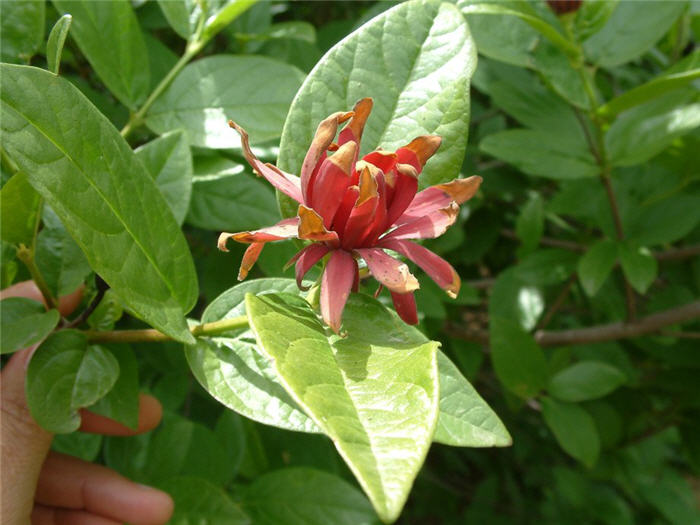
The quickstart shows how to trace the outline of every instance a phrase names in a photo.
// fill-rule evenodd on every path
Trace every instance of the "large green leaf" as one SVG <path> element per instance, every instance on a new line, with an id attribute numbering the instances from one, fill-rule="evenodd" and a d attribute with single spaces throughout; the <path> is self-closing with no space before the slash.
<path id="1" fill-rule="evenodd" d="M 376 104 L 364 130 L 361 153 L 366 153 L 380 146 L 393 151 L 419 135 L 432 134 L 443 136 L 442 147 L 426 166 L 420 179 L 422 186 L 448 181 L 458 175 L 464 156 L 468 132 L 469 108 L 469 81 L 476 65 L 476 51 L 466 23 L 457 8 L 452 4 L 418 0 L 411 0 L 381 14 L 334 46 L 321 60 L 307 78 L 293 102 L 282 136 L 279 163 L 281 169 L 298 174 L 304 156 L 319 122 L 333 112 L 350 110 L 360 98 L 372 97 Z"/>
<path id="2" fill-rule="evenodd" d="M 592 467 L 597 461 L 600 450 L 600 441 L 593 418 L 580 406 L 576 404 L 560 402 L 544 396 L 541 400 L 542 412 L 545 421 L 553 433 L 563 450 L 587 466 Z"/>
<path id="3" fill-rule="evenodd" d="M 186 347 L 186 356 L 196 378 L 213 397 L 229 408 L 247 417 L 266 424 L 297 431 L 322 432 L 319 428 L 304 412 L 283 388 L 270 359 L 259 350 L 253 334 L 248 328 L 209 338 L 198 338 L 197 343 Z M 246 293 L 296 292 L 296 281 L 289 279 L 258 279 L 244 282 L 223 293 L 208 306 L 202 317 L 202 322 L 210 322 L 245 315 L 244 297 Z"/>
<path id="4" fill-rule="evenodd" d="M 114 385 L 119 374 L 119 364 L 110 352 L 99 346 L 88 346 L 86 337 L 82 333 L 75 330 L 62 330 L 51 335 L 41 344 L 32 357 L 27 370 L 26 389 L 27 403 L 34 419 L 45 429 L 55 433 L 67 433 L 75 431 L 79 427 L 81 419 L 77 409 L 92 405 L 107 393 Z"/>
<path id="5" fill-rule="evenodd" d="M 175 218 L 179 225 L 183 222 L 189 206 L 192 189 L 192 175 L 193 169 L 191 152 L 184 132 L 178 130 L 164 135 L 138 148 L 135 152 L 136 156 L 144 165 L 155 181 L 158 187 L 168 203 Z"/>
<path id="6" fill-rule="evenodd" d="M 0 301 L 0 354 L 10 353 L 29 346 L 40 341 L 54 329 L 60 318 L 58 310 L 51 310 L 47 312 L 42 304 L 27 298 L 17 297 L 10 297 Z"/>
<path id="7" fill-rule="evenodd" d="M 37 229 L 40 213 L 41 198 L 34 188 L 29 184 L 26 173 L 19 172 L 10 178 L 0 191 L 0 236 L 5 243 L 22 244 L 32 248 Z"/>
<path id="8" fill-rule="evenodd" d="M 167 480 L 159 484 L 159 488 L 169 493 L 175 502 L 175 510 L 168 524 L 171 525 L 249 525 L 251 521 L 227 493 L 207 479 L 199 477 L 179 476 Z"/>
<path id="9" fill-rule="evenodd" d="M 337 476 L 309 468 L 298 467 L 278 470 L 257 478 L 244 493 L 243 504 L 253 517 L 257 525 L 328 525 L 372 525 L 376 523 L 376 516 L 366 498 L 356 488 Z"/>
<path id="10" fill-rule="evenodd" d="M 563 401 L 577 402 L 590 400 L 605 396 L 623 384 L 626 380 L 625 374 L 615 367 L 606 363 L 595 361 L 581 361 L 558 372 L 551 378 L 547 389 L 551 395 Z"/>
<path id="11" fill-rule="evenodd" d="M 0 53 L 3 61 L 22 62 L 28 63 L 30 58 L 38 51 L 44 38 L 45 12 L 45 0 L 26 0 L 22 1 L 0 1 Z"/>
<path id="12" fill-rule="evenodd" d="M 207 57 L 187 66 L 151 107 L 146 116 L 146 124 L 157 133 L 162 134 L 181 127 L 186 133 L 190 144 L 210 148 L 230 148 L 240 144 L 239 137 L 227 124 L 230 118 L 247 130 L 254 143 L 279 137 L 291 102 L 304 77 L 303 73 L 294 67 L 267 57 L 218 55 Z"/>
<path id="13" fill-rule="evenodd" d="M 196 276 L 188 246 L 164 199 L 152 179 L 110 122 L 69 82 L 46 71 L 30 67 L 1 65 L 1 129 L 3 146 L 11 157 L 27 174 L 30 182 L 52 207 L 85 254 L 91 266 L 120 296 L 130 308 L 158 329 L 182 341 L 192 341 L 183 316 L 194 304 L 197 294 Z"/>
<path id="14" fill-rule="evenodd" d="M 481 397 L 453 363 L 441 351 L 437 355 L 439 372 L 440 392 L 439 417 L 433 441 L 453 446 L 480 447 L 508 446 L 512 444 L 512 438 L 503 424 L 495 413 Z"/>
<path id="15" fill-rule="evenodd" d="M 97 74 L 111 92 L 125 105 L 134 110 L 148 96 L 150 87 L 150 70 L 147 50 L 136 16 L 129 0 L 96 1 L 86 0 L 52 0 L 60 13 L 72 15 L 71 35 Z"/>
<path id="16" fill-rule="evenodd" d="M 269 294 L 258 297 L 246 294 L 246 308 L 251 326 L 262 349 L 273 361 L 274 367 L 286 389 L 331 439 L 369 497 L 381 519 L 389 523 L 398 517 L 414 479 L 424 460 L 437 422 L 439 393 L 436 353 L 438 343 L 427 341 L 394 317 L 377 301 L 362 295 L 352 295 L 345 308 L 343 319 L 347 336 L 341 337 L 329 333 L 305 300 L 291 295 Z"/>

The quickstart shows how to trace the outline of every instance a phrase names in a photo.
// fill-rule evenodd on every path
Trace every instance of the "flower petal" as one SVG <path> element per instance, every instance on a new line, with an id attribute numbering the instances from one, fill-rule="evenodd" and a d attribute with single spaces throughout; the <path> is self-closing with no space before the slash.
<path id="1" fill-rule="evenodd" d="M 302 286 L 302 281 L 307 272 L 331 250 L 326 244 L 315 243 L 307 246 L 297 253 L 285 266 L 285 268 L 296 262 L 295 273 L 297 285 L 299 289 L 304 290 L 309 289 Z"/>
<path id="2" fill-rule="evenodd" d="M 331 255 L 322 277 L 320 303 L 322 318 L 336 334 L 340 331 L 342 313 L 350 293 L 357 270 L 357 263 L 351 254 L 343 250 L 334 250 Z"/>
<path id="3" fill-rule="evenodd" d="M 407 145 L 397 150 L 398 162 L 405 164 L 410 164 L 420 173 L 423 167 L 431 156 L 437 151 L 442 141 L 441 137 L 432 135 L 427 135 L 415 138 Z"/>
<path id="4" fill-rule="evenodd" d="M 387 234 L 383 239 L 424 239 L 440 237 L 456 220 L 459 211 L 459 207 L 455 202 L 451 202 L 447 207 L 436 210 L 428 214 L 403 223 L 395 229 Z"/>
<path id="5" fill-rule="evenodd" d="M 381 248 L 361 248 L 355 250 L 366 262 L 369 269 L 375 279 L 392 291 L 403 294 L 415 290 L 419 288 L 419 284 L 416 278 L 410 272 L 407 265 L 388 255 Z"/>
<path id="6" fill-rule="evenodd" d="M 357 102 L 353 109 L 353 117 L 339 134 L 338 146 L 341 146 L 348 142 L 355 142 L 358 144 L 357 153 L 359 153 L 359 145 L 364 127 L 373 106 L 373 100 L 370 98 L 364 98 Z M 357 154 L 354 161 L 357 162 Z"/>
<path id="7" fill-rule="evenodd" d="M 404 213 L 396 222 L 397 225 L 405 223 L 426 215 L 439 209 L 447 207 L 452 201 L 461 204 L 472 198 L 477 191 L 483 179 L 479 176 L 472 176 L 464 179 L 456 179 L 448 183 L 430 187 L 418 193 Z"/>
<path id="8" fill-rule="evenodd" d="M 335 245 L 339 242 L 337 233 L 333 231 L 328 231 L 323 224 L 323 219 L 313 209 L 300 205 L 298 209 L 298 218 L 299 222 L 298 229 L 298 238 L 304 240 L 309 240 L 317 242 L 330 242 Z"/>
<path id="9" fill-rule="evenodd" d="M 379 246 L 393 250 L 403 255 L 415 263 L 433 279 L 439 286 L 445 290 L 450 297 L 455 298 L 459 292 L 461 281 L 459 275 L 449 263 L 439 256 L 421 245 L 405 240 L 386 239 L 380 241 Z"/>
<path id="10" fill-rule="evenodd" d="M 395 222 L 405 211 L 415 197 L 418 186 L 418 173 L 414 167 L 408 164 L 397 164 L 395 170 L 395 181 L 393 191 L 388 202 L 387 216 L 384 231 Z"/>
<path id="11" fill-rule="evenodd" d="M 249 138 L 247 132 L 233 121 L 229 121 L 229 126 L 233 128 L 240 134 L 242 147 L 245 158 L 256 172 L 267 180 L 276 188 L 298 202 L 302 202 L 302 193 L 299 178 L 293 175 L 283 172 L 276 167 L 270 164 L 265 164 L 259 161 L 252 152 L 249 145 Z"/>
<path id="12" fill-rule="evenodd" d="M 326 228 L 330 228 L 334 217 L 344 197 L 346 190 L 352 183 L 352 169 L 357 149 L 357 142 L 346 142 L 332 155 L 324 160 L 314 180 L 311 201 L 311 206 L 322 218 Z"/>
<path id="13" fill-rule="evenodd" d="M 360 183 L 357 198 L 346 222 L 341 239 L 344 248 L 349 249 L 358 246 L 369 230 L 377 213 L 380 195 L 379 194 L 377 180 L 370 172 L 369 168 L 364 168 L 360 176 Z"/>
<path id="14" fill-rule="evenodd" d="M 238 281 L 244 280 L 257 260 L 265 244 L 264 242 L 256 243 L 251 243 L 244 253 L 239 270 L 238 277 Z"/>
<path id="15" fill-rule="evenodd" d="M 345 226 L 359 196 L 359 188 L 356 184 L 347 189 L 333 221 L 332 229 L 340 234 L 344 233 Z"/>
<path id="16" fill-rule="evenodd" d="M 418 324 L 417 308 L 415 298 L 413 292 L 402 294 L 391 292 L 391 295 L 396 312 L 405 323 L 412 325 Z"/>
<path id="17" fill-rule="evenodd" d="M 233 238 L 236 242 L 248 243 L 267 242 L 292 238 L 297 237 L 299 225 L 299 218 L 290 218 L 283 220 L 272 226 L 253 231 L 247 231 L 234 233 L 224 232 L 220 234 L 217 245 L 220 250 L 227 251 L 226 244 L 229 238 Z"/>

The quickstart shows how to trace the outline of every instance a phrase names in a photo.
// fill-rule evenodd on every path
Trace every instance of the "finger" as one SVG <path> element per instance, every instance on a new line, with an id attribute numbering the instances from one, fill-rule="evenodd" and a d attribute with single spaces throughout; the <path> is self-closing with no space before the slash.
<path id="1" fill-rule="evenodd" d="M 139 408 L 138 425 L 136 429 L 132 429 L 124 425 L 106 417 L 93 413 L 88 410 L 81 410 L 81 424 L 80 431 L 85 432 L 108 435 L 125 436 L 139 434 L 150 431 L 158 425 L 162 416 L 162 407 L 159 401 L 152 396 L 145 394 L 140 394 L 139 403 Z"/>
<path id="2" fill-rule="evenodd" d="M 0 294 L 1 299 L 9 297 L 23 297 L 35 300 L 42 303 L 46 306 L 43 296 L 36 285 L 33 281 L 22 281 L 11 286 L 3 290 Z M 59 302 L 59 310 L 62 316 L 68 315 L 74 311 L 81 302 L 84 290 L 84 285 L 80 285 L 74 292 L 60 297 Z"/>
<path id="3" fill-rule="evenodd" d="M 121 525 L 122 522 L 116 521 L 83 511 L 61 509 L 37 505 L 31 515 L 31 525 Z"/>
<path id="4" fill-rule="evenodd" d="M 2 503 L 2 510 L 0 514 L 0 523 L 27 523 L 33 504 L 33 495 L 41 468 L 51 443 L 52 435 L 37 425 L 31 415 L 27 406 L 24 389 L 26 368 L 34 348 L 28 348 L 15 353 L 2 370 L 0 386 L 0 407 L 2 415 L 2 423 L 0 427 L 0 456 L 2 460 L 2 477 L 3 481 L 0 485 L 0 499 Z"/>
<path id="5" fill-rule="evenodd" d="M 169 495 L 159 490 L 134 483 L 106 467 L 85 462 L 73 457 L 51 451 L 42 470 L 36 492 L 36 502 L 46 506 L 54 506 L 78 510 L 82 510 L 121 522 L 125 521 L 135 525 L 162 525 L 168 521 L 173 511 L 173 502 Z"/>

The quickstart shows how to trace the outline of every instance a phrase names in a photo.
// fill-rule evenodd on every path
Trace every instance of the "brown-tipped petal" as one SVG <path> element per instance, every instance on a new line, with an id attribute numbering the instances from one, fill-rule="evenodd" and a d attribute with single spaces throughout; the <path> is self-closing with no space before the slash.
<path id="1" fill-rule="evenodd" d="M 461 281 L 459 276 L 455 270 L 449 263 L 439 256 L 431 251 L 420 245 L 406 240 L 398 240 L 389 239 L 385 240 L 381 240 L 379 244 L 381 247 L 393 250 L 405 256 L 416 264 L 431 277 L 436 284 L 445 290 L 448 295 L 454 299 L 459 292 Z"/>
<path id="2" fill-rule="evenodd" d="M 373 105 L 373 100 L 370 98 L 364 98 L 357 102 L 353 109 L 353 117 L 339 135 L 338 143 L 341 145 L 347 142 L 351 141 L 359 143 L 360 142 L 364 127 L 372 109 Z"/>
<path id="3" fill-rule="evenodd" d="M 302 285 L 302 281 L 307 272 L 330 251 L 330 248 L 324 244 L 315 243 L 306 247 L 298 253 L 295 257 L 296 260 L 295 273 L 297 285 L 299 289 L 304 290 L 309 289 Z"/>
<path id="4" fill-rule="evenodd" d="M 262 228 L 258 230 L 233 233 L 224 232 L 219 237 L 218 244 L 219 250 L 226 251 L 226 241 L 231 238 L 238 242 L 245 243 L 268 242 L 298 237 L 297 236 L 299 225 L 299 218 L 294 218 L 284 219 L 273 226 Z"/>
<path id="5" fill-rule="evenodd" d="M 320 303 L 322 317 L 328 326 L 337 334 L 340 330 L 343 310 L 349 296 L 357 271 L 357 264 L 352 255 L 345 250 L 334 250 L 331 255 L 322 277 Z"/>
<path id="6" fill-rule="evenodd" d="M 416 196 L 416 192 L 418 188 L 417 171 L 414 167 L 408 164 L 397 164 L 395 171 L 395 182 L 393 191 L 388 202 L 388 208 L 385 229 L 394 223 L 404 212 Z"/>
<path id="7" fill-rule="evenodd" d="M 240 281 L 244 280 L 257 260 L 264 247 L 265 243 L 261 242 L 259 243 L 253 243 L 248 247 L 244 253 L 239 270 L 237 279 Z"/>
<path id="8" fill-rule="evenodd" d="M 410 272 L 407 265 L 388 255 L 381 248 L 361 248 L 355 250 L 366 262 L 368 267 L 374 278 L 393 292 L 402 293 L 407 293 L 415 290 L 419 288 L 419 284 L 416 278 Z"/>
<path id="9" fill-rule="evenodd" d="M 461 204 L 472 198 L 478 190 L 483 179 L 479 176 L 473 176 L 463 179 L 456 179 L 451 182 L 430 187 L 418 193 L 402 216 L 394 222 L 397 225 L 406 223 L 448 206 L 452 201 Z"/>
<path id="10" fill-rule="evenodd" d="M 410 325 L 414 325 L 418 324 L 417 308 L 415 298 L 413 292 L 402 294 L 391 292 L 391 295 L 395 309 L 397 313 L 403 321 Z"/>
<path id="11" fill-rule="evenodd" d="M 365 237 L 373 222 L 378 213 L 383 213 L 378 208 L 380 201 L 378 190 L 378 181 L 370 172 L 369 168 L 364 168 L 360 175 L 360 184 L 356 201 L 345 224 L 341 240 L 344 248 L 349 249 L 360 245 L 360 241 Z"/>
<path id="12" fill-rule="evenodd" d="M 419 173 L 428 160 L 438 149 L 442 141 L 441 137 L 433 135 L 427 135 L 415 138 L 407 145 L 401 148 L 396 151 L 400 163 L 410 164 L 414 166 Z"/>
<path id="13" fill-rule="evenodd" d="M 313 209 L 300 205 L 298 209 L 299 226 L 298 227 L 298 238 L 304 240 L 309 240 L 319 242 L 330 242 L 333 244 L 338 244 L 338 236 L 336 232 L 327 230 L 324 225 L 323 220 Z"/>
<path id="14" fill-rule="evenodd" d="M 356 184 L 347 189 L 333 221 L 332 229 L 337 232 L 343 232 L 348 219 L 353 209 L 359 195 L 359 188 Z"/>
<path id="15" fill-rule="evenodd" d="M 460 209 L 457 204 L 452 201 L 448 207 L 436 210 L 426 215 L 417 218 L 409 222 L 405 222 L 389 233 L 383 238 L 387 239 L 426 239 L 439 237 L 455 222 Z"/>
<path id="16" fill-rule="evenodd" d="M 262 176 L 276 188 L 298 202 L 302 202 L 302 193 L 299 178 L 290 174 L 283 172 L 277 168 L 268 164 L 264 164 L 257 159 L 250 148 L 249 139 L 247 132 L 233 121 L 229 121 L 229 126 L 236 130 L 241 135 L 241 143 L 244 155 L 246 159 L 254 170 Z"/>
<path id="17" fill-rule="evenodd" d="M 394 168 L 397 162 L 398 157 L 397 157 L 396 153 L 385 151 L 378 149 L 364 156 L 358 164 L 357 170 L 359 171 L 361 166 L 367 163 L 372 165 L 381 170 L 385 174 L 391 172 Z M 361 161 L 364 164 L 360 164 Z"/>
<path id="18" fill-rule="evenodd" d="M 323 219 L 326 228 L 330 228 L 334 217 L 344 197 L 346 190 L 352 183 L 352 169 L 358 145 L 354 141 L 344 144 L 331 156 L 324 160 L 314 180 L 311 201 L 311 206 Z"/>

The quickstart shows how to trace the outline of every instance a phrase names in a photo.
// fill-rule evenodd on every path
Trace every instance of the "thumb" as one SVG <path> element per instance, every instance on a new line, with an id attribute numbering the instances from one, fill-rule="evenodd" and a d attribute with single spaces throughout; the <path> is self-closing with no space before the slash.
<path id="1" fill-rule="evenodd" d="M 10 524 L 29 523 L 39 473 L 49 450 L 53 435 L 38 426 L 30 414 L 26 401 L 25 390 L 26 369 L 35 347 L 31 347 L 15 353 L 2 370 L 0 377 L 0 402 L 2 421 L 0 428 L 0 456 L 2 460 L 2 473 L 1 494 L 2 508 L 0 522 Z"/>

